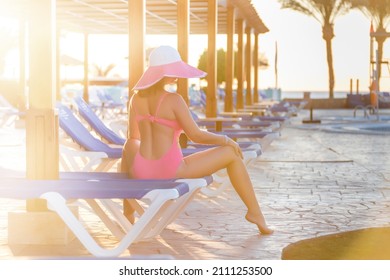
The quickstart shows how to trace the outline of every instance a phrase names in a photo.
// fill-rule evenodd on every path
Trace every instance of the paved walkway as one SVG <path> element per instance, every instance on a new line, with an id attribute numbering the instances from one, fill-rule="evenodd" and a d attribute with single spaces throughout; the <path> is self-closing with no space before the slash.
<path id="1" fill-rule="evenodd" d="M 159 238 L 134 244 L 130 249 L 130 254 L 166 254 L 178 259 L 257 259 L 279 260 L 284 247 L 295 241 L 327 234 L 369 227 L 390 226 L 390 136 L 334 133 L 313 129 L 303 129 L 301 120 L 309 115 L 309 111 L 302 111 L 290 124 L 283 128 L 281 137 L 273 142 L 254 165 L 249 168 L 258 198 L 268 222 L 276 230 L 274 234 L 267 236 L 258 235 L 254 225 L 247 223 L 244 218 L 245 208 L 232 189 L 227 190 L 217 198 L 209 198 L 199 194 L 174 223 L 169 226 Z M 88 255 L 84 248 L 76 241 L 67 246 L 29 247 L 10 248 L 7 244 L 7 212 L 23 207 L 24 203 L 0 199 L 1 206 L 0 217 L 0 258 L 11 258 L 29 255 Z M 20 161 L 15 158 L 15 154 L 23 155 L 23 144 L 18 141 L 10 143 L 7 139 L 15 139 L 7 131 L 1 130 L 0 151 L 0 167 L 20 167 Z M 116 242 L 100 224 L 101 223 L 86 214 L 86 219 L 92 221 L 92 230 L 98 240 L 110 246 L 114 246 Z M 353 112 L 346 110 L 315 111 L 316 117 L 340 115 L 352 116 Z"/>

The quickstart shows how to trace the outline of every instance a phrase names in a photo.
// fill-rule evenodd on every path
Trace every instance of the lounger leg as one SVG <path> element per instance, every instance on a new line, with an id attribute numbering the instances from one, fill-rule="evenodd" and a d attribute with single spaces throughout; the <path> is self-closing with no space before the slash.
<path id="1" fill-rule="evenodd" d="M 66 204 L 66 200 L 59 194 L 55 192 L 50 192 L 44 194 L 40 197 L 47 200 L 49 209 L 56 212 L 75 235 L 90 253 L 96 256 L 105 257 L 112 257 L 120 255 L 123 252 L 135 241 L 145 236 L 147 231 L 165 214 L 164 211 L 166 205 L 179 197 L 178 192 L 173 189 L 171 190 L 153 190 L 143 197 L 151 201 L 150 205 L 142 216 L 138 220 L 114 249 L 106 249 L 101 247 L 93 238 L 83 226 L 79 220 L 75 217 Z"/>
<path id="2" fill-rule="evenodd" d="M 119 239 L 123 238 L 125 234 L 124 233 L 117 224 L 114 223 L 108 216 L 96 201 L 91 199 L 87 199 L 86 201 L 88 204 L 93 210 L 93 211 L 102 221 L 111 232 L 113 234 Z"/>

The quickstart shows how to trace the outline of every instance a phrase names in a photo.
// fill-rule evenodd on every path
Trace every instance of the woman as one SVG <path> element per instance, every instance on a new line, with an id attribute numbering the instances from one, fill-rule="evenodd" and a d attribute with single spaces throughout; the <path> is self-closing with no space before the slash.
<path id="1" fill-rule="evenodd" d="M 149 66 L 133 89 L 138 91 L 132 98 L 129 105 L 129 124 L 128 139 L 125 144 L 122 157 L 122 171 L 129 173 L 130 178 L 145 179 L 196 178 L 209 175 L 221 169 L 226 168 L 230 179 L 233 186 L 248 210 L 245 217 L 248 221 L 257 225 L 260 232 L 268 235 L 274 231 L 268 227 L 258 204 L 251 181 L 242 158 L 242 153 L 238 144 L 230 138 L 205 131 L 200 129 L 192 118 L 186 103 L 179 94 L 166 91 L 165 87 L 175 83 L 178 78 L 191 78 L 204 77 L 206 73 L 183 62 L 179 54 L 174 48 L 167 46 L 160 46 L 150 53 Z M 208 149 L 183 158 L 178 139 L 182 130 L 192 142 L 205 144 L 218 145 L 218 147 Z M 125 205 L 126 216 L 131 212 L 129 205 Z"/>

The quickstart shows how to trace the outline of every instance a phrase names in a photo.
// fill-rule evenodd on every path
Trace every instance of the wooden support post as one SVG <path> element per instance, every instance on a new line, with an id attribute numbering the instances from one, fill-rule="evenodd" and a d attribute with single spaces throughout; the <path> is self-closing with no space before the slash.
<path id="1" fill-rule="evenodd" d="M 145 52 L 144 48 L 145 36 L 145 29 L 146 22 L 145 18 L 146 8 L 146 0 L 134 0 L 132 1 L 128 1 L 128 8 L 129 30 L 129 86 L 129 97 L 131 97 L 132 93 L 131 91 L 143 73 L 145 68 Z"/>
<path id="2" fill-rule="evenodd" d="M 89 69 L 89 37 L 88 33 L 84 33 L 84 71 L 83 90 L 83 98 L 85 101 L 85 102 L 89 103 L 89 79 L 88 75 Z"/>
<path id="3" fill-rule="evenodd" d="M 251 79 L 252 73 L 252 57 L 251 36 L 251 30 L 252 30 L 249 26 L 245 28 L 246 36 L 246 44 L 245 57 L 246 81 L 246 87 L 245 104 L 248 105 L 252 105 L 253 101 L 252 100 L 252 77 Z"/>
<path id="4" fill-rule="evenodd" d="M 217 57 L 216 44 L 217 26 L 217 22 L 218 0 L 209 0 L 208 3 L 208 34 L 207 71 L 208 75 L 206 77 L 207 81 L 206 114 L 207 117 L 215 117 L 217 113 L 217 101 L 216 97 L 217 87 Z"/>
<path id="5" fill-rule="evenodd" d="M 259 78 L 259 49 L 258 51 L 259 46 L 258 42 L 259 38 L 259 34 L 257 33 L 255 33 L 254 42 L 254 57 L 253 61 L 254 73 L 254 78 L 253 97 L 253 101 L 254 103 L 258 103 L 259 101 L 259 86 L 258 82 Z"/>
<path id="6" fill-rule="evenodd" d="M 188 52 L 189 30 L 189 0 L 177 0 L 177 22 L 178 22 L 177 26 L 178 30 L 177 29 L 178 37 L 178 50 L 181 56 L 182 60 L 188 63 Z M 177 86 L 178 86 L 177 91 L 183 98 L 188 105 L 190 104 L 189 95 L 189 83 L 188 79 L 178 79 Z"/>
<path id="7" fill-rule="evenodd" d="M 29 109 L 27 112 L 26 138 L 27 164 L 27 176 L 31 179 L 57 179 L 59 172 L 58 120 L 58 116 L 55 109 L 56 93 L 56 64 L 55 57 L 56 53 L 55 48 L 56 33 L 55 18 L 55 0 L 38 0 L 30 3 L 29 10 L 29 35 L 30 61 L 29 65 L 30 69 L 29 90 Z"/>
<path id="8" fill-rule="evenodd" d="M 29 106 L 26 119 L 26 162 L 27 178 L 32 180 L 39 179 L 50 179 L 54 180 L 59 178 L 59 168 L 58 115 L 54 105 L 56 100 L 56 58 L 56 20 L 55 16 L 56 0 L 36 0 L 30 1 L 26 10 L 28 14 L 29 46 Z M 26 201 L 26 212 L 10 212 L 8 219 L 8 233 L 10 237 L 10 243 L 19 244 L 51 244 L 59 242 L 63 244 L 69 242 L 72 238 L 69 230 L 56 214 L 47 210 L 46 200 L 36 199 Z"/>
<path id="9" fill-rule="evenodd" d="M 237 68 L 236 66 L 237 72 L 237 103 L 236 105 L 237 109 L 243 109 L 244 105 L 243 89 L 244 79 L 244 69 L 243 65 L 244 65 L 243 61 L 244 55 L 244 46 L 243 42 L 244 30 L 244 23 L 242 19 L 239 19 L 237 22 L 238 47 L 237 58 Z"/>
<path id="10" fill-rule="evenodd" d="M 224 111 L 228 112 L 232 112 L 234 107 L 233 96 L 233 91 L 234 69 L 234 45 L 235 23 L 235 10 L 234 6 L 227 6 L 227 42 L 226 65 L 229 67 L 226 67 L 226 79 L 225 94 Z"/>

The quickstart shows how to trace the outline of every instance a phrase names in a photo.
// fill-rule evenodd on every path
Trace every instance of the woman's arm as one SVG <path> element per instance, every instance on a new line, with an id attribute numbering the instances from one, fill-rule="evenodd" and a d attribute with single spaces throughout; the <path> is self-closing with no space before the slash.
<path id="1" fill-rule="evenodd" d="M 128 137 L 129 139 L 133 139 L 140 140 L 140 135 L 138 125 L 136 120 L 135 111 L 133 107 L 133 102 L 135 95 L 133 95 L 129 103 L 129 111 L 128 130 Z"/>
<path id="2" fill-rule="evenodd" d="M 177 94 L 175 96 L 175 100 L 172 107 L 176 118 L 179 122 L 188 138 L 192 141 L 196 143 L 214 145 L 228 145 L 232 146 L 238 155 L 242 158 L 242 153 L 240 147 L 235 141 L 228 137 L 224 135 L 220 135 L 206 131 L 207 130 L 201 130 L 193 119 L 187 105 L 181 96 Z"/>
<path id="3" fill-rule="evenodd" d="M 172 106 L 175 116 L 178 121 L 189 139 L 194 142 L 202 144 L 221 145 L 225 145 L 225 136 L 219 135 L 203 130 L 201 130 L 192 117 L 187 105 L 183 99 L 179 94 L 175 94 L 174 106 Z"/>

